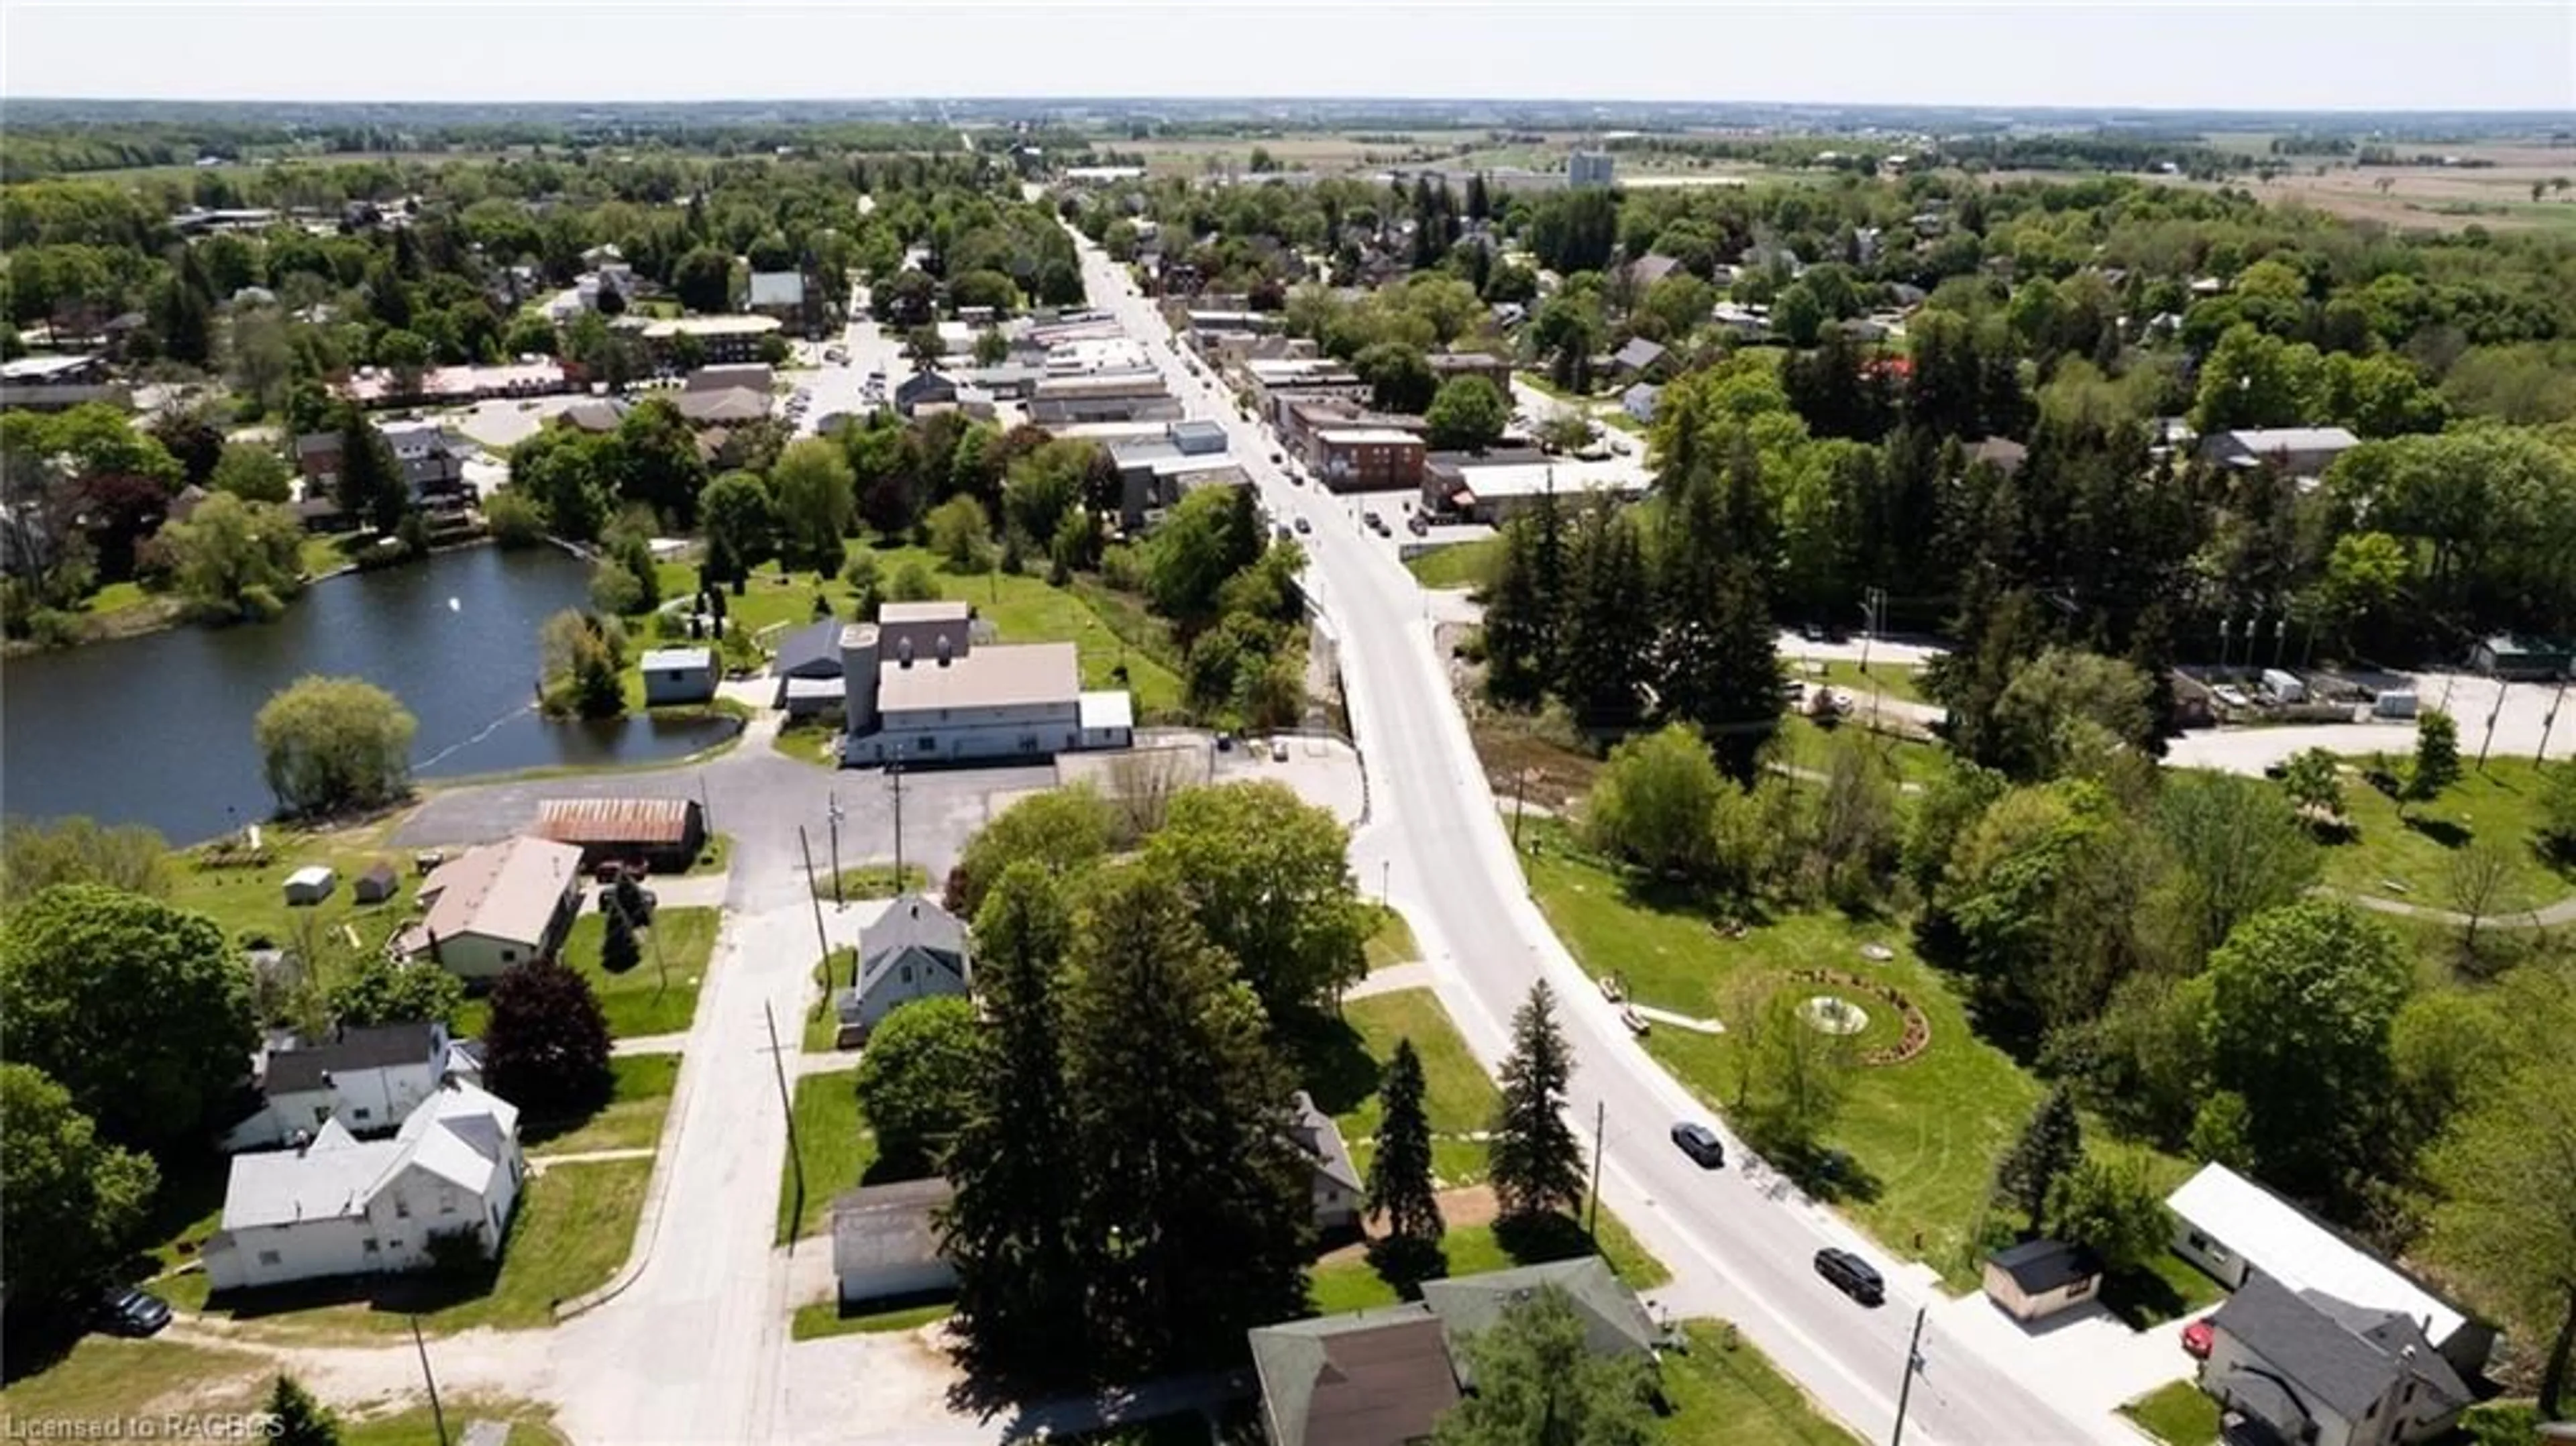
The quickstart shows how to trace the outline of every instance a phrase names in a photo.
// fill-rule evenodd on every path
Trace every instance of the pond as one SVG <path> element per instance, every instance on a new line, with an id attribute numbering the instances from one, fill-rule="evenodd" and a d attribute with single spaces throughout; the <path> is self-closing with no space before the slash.
<path id="1" fill-rule="evenodd" d="M 534 712 L 538 629 L 546 616 L 587 600 L 587 565 L 551 549 L 515 552 L 479 547 L 439 554 L 419 564 L 333 578 L 311 587 L 277 623 L 219 628 L 182 627 L 127 640 L 10 658 L 0 665 L 0 808 L 13 816 L 88 815 L 103 822 L 149 824 L 179 842 L 208 838 L 273 811 L 251 730 L 257 710 L 279 689 L 307 674 L 357 675 L 393 691 L 416 716 L 415 775 L 431 779 L 540 767 L 646 763 L 678 758 L 724 739 L 737 725 L 723 717 L 637 718 L 596 723 L 550 721 Z"/>

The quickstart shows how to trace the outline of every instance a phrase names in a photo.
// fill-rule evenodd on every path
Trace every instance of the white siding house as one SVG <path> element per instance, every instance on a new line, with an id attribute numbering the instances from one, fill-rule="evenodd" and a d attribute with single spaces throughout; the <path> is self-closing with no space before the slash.
<path id="1" fill-rule="evenodd" d="M 917 894 L 906 894 L 891 902 L 884 914 L 862 931 L 856 985 L 835 993 L 839 1047 L 854 1047 L 895 1008 L 914 1000 L 943 996 L 965 996 L 970 992 L 972 975 L 967 928 L 935 902 Z"/>
<path id="2" fill-rule="evenodd" d="M 264 1287 L 313 1278 L 414 1270 L 432 1263 L 432 1236 L 461 1233 L 474 1239 L 487 1256 L 498 1253 L 525 1174 L 514 1107 L 474 1086 L 451 1082 L 413 1110 L 394 1139 L 362 1143 L 331 1121 L 303 1149 L 234 1156 L 220 1225 L 203 1254 L 211 1287 L 217 1291 Z"/>
<path id="3" fill-rule="evenodd" d="M 222 1145 L 227 1152 L 278 1146 L 334 1122 L 351 1135 L 377 1134 L 395 1129 L 448 1078 L 456 1075 L 474 1083 L 480 1075 L 470 1055 L 450 1041 L 443 1026 L 435 1023 L 414 1023 L 341 1030 L 323 1042 L 269 1052 L 260 1074 L 262 1109 L 227 1132 Z"/>
<path id="4" fill-rule="evenodd" d="M 556 948 L 579 908 L 582 850 L 576 846 L 527 836 L 471 848 L 435 869 L 420 886 L 420 902 L 427 907 L 426 917 L 398 934 L 395 947 L 414 962 L 427 960 L 464 979 L 487 979 Z"/>
<path id="5" fill-rule="evenodd" d="M 1319 1231 L 1329 1232 L 1356 1227 L 1360 1221 L 1363 1186 L 1336 1122 L 1317 1107 L 1308 1093 L 1301 1090 L 1292 1097 L 1295 1116 L 1290 1135 L 1312 1161 L 1311 1186 L 1314 1225 Z"/>

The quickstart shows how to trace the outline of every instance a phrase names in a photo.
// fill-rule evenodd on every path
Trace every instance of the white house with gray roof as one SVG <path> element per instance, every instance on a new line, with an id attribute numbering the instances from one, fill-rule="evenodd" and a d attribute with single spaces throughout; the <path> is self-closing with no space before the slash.
<path id="1" fill-rule="evenodd" d="M 393 1139 L 363 1142 L 331 1120 L 301 1149 L 234 1156 L 220 1224 L 202 1254 L 212 1288 L 218 1291 L 271 1286 L 309 1279 L 420 1269 L 433 1261 L 433 1236 L 462 1233 L 476 1241 L 487 1257 L 499 1250 L 525 1174 L 515 1107 L 473 1085 L 450 1081 L 412 1110 Z"/>
<path id="2" fill-rule="evenodd" d="M 277 1146 L 333 1123 L 355 1136 L 392 1131 L 448 1077 L 479 1084 L 479 1062 L 468 1048 L 450 1039 L 444 1026 L 433 1021 L 337 1029 L 327 1039 L 268 1051 L 258 1071 L 262 1108 L 227 1131 L 222 1143 L 227 1153 Z"/>
<path id="3" fill-rule="evenodd" d="M 2361 1306 L 2318 1291 L 2300 1291 L 2258 1275 L 2210 1317 L 2212 1345 L 2199 1377 L 2204 1390 L 2234 1410 L 2262 1421 L 2282 1441 L 2322 1446 L 2396 1446 L 2429 1440 L 2448 1431 L 2475 1396 L 2426 1335 L 2421 1324 L 2404 1313 Z"/>
<path id="4" fill-rule="evenodd" d="M 914 1000 L 971 993 L 972 969 L 967 927 L 935 902 L 919 894 L 906 894 L 891 902 L 884 914 L 862 931 L 855 984 L 834 993 L 838 1024 L 836 1048 L 856 1047 L 893 1010 Z"/>
<path id="5" fill-rule="evenodd" d="M 1318 1231 L 1329 1232 L 1358 1226 L 1365 1188 L 1336 1123 L 1315 1104 L 1310 1094 L 1300 1089 L 1293 1097 L 1290 1136 L 1310 1161 L 1313 1220 Z"/>
<path id="6" fill-rule="evenodd" d="M 973 640 L 970 609 L 963 601 L 884 605 L 875 624 L 849 624 L 840 635 L 845 731 L 842 760 L 851 764 L 931 764 L 1043 757 L 1084 749 L 1129 747 L 1133 742 L 1132 711 L 1124 707 L 1126 690 L 1087 692 L 1081 687 L 1079 657 L 1074 643 L 978 644 Z"/>

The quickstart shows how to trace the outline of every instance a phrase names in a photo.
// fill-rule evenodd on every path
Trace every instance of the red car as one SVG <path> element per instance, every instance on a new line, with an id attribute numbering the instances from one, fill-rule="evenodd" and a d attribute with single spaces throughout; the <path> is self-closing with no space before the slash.
<path id="1" fill-rule="evenodd" d="M 2213 1331 L 2209 1320 L 2204 1318 L 2192 1322 L 2181 1332 L 2181 1344 L 2186 1353 L 2196 1359 L 2208 1359 L 2213 1343 Z"/>

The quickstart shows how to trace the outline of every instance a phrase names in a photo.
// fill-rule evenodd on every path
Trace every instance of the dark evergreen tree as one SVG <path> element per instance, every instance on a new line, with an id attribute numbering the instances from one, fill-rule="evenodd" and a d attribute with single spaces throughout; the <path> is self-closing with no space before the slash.
<path id="1" fill-rule="evenodd" d="M 1517 523 L 1506 528 L 1485 604 L 1482 637 L 1487 669 L 1486 692 L 1495 703 L 1513 707 L 1533 707 L 1542 699 L 1547 683 L 1543 649 L 1552 625 L 1539 587 L 1533 541 L 1527 528 Z"/>
<path id="2" fill-rule="evenodd" d="M 1439 1240 L 1445 1228 L 1437 1201 L 1433 1175 L 1432 1139 L 1424 1104 L 1425 1083 L 1418 1054 L 1408 1038 L 1400 1040 L 1379 1086 L 1382 1118 L 1368 1174 L 1365 1210 L 1382 1217 L 1391 1235 L 1426 1242 Z"/>
<path id="3" fill-rule="evenodd" d="M 1563 510 L 1551 487 L 1541 495 L 1531 519 L 1531 563 L 1538 602 L 1537 667 L 1549 678 L 1557 676 L 1561 626 L 1568 599 L 1568 561 Z"/>
<path id="4" fill-rule="evenodd" d="M 1582 1150 L 1563 1114 L 1571 1064 L 1566 1044 L 1553 1015 L 1553 995 L 1543 980 L 1535 984 L 1513 1020 L 1514 1046 L 1501 1072 L 1502 1102 L 1489 1144 L 1489 1172 L 1500 1212 L 1506 1218 L 1573 1209 L 1582 1197 L 1585 1178 Z"/>
<path id="5" fill-rule="evenodd" d="M 641 950 L 635 931 L 635 922 L 621 902 L 612 892 L 606 911 L 601 953 L 601 969 L 609 975 L 621 975 L 633 970 L 641 962 Z"/>
<path id="6" fill-rule="evenodd" d="M 261 1439 L 281 1443 L 285 1446 L 337 1446 L 341 1439 L 336 1417 L 313 1397 L 309 1391 L 291 1377 L 281 1374 L 276 1378 L 266 1405 L 268 1420 Z"/>
<path id="7" fill-rule="evenodd" d="M 1630 513 L 1603 505 L 1587 510 L 1576 547 L 1576 574 L 1562 620 L 1557 692 L 1583 728 L 1608 731 L 1624 730 L 1638 722 L 1647 686 L 1652 680 L 1655 634 L 1653 589 L 1637 525 Z"/>
<path id="8" fill-rule="evenodd" d="M 2009 1152 L 1998 1162 L 1994 1186 L 1997 1197 L 2024 1216 L 2033 1232 L 2039 1231 L 2052 1185 L 2084 1159 L 2081 1127 L 2072 1094 L 2062 1085 L 2051 1089 Z"/>
<path id="9" fill-rule="evenodd" d="M 1052 875 L 1038 862 L 1020 862 L 1001 873 L 974 919 L 978 992 L 988 1018 L 991 1066 L 983 1078 L 975 1109 L 951 1148 L 945 1172 L 957 1191 L 941 1225 L 946 1251 L 958 1270 L 958 1297 L 953 1321 L 968 1370 L 979 1378 L 1039 1385 L 1079 1382 L 1090 1372 L 1080 1259 L 1073 1243 L 1079 1224 L 1078 1176 L 1060 1045 L 1062 1024 L 1058 988 L 1071 927 Z"/>
<path id="10" fill-rule="evenodd" d="M 1235 1360 L 1246 1329 L 1296 1315 L 1305 1308 L 1311 1163 L 1289 1136 L 1290 1079 L 1270 1049 L 1267 1018 L 1228 957 L 1208 942 L 1178 885 L 1155 869 L 1113 870 L 1093 883 L 1073 941 L 1065 1015 L 1065 1073 L 1083 1207 L 1076 1237 L 1090 1288 L 1089 1333 L 1114 1378 L 1135 1379 Z"/>
<path id="11" fill-rule="evenodd" d="M 486 1077 L 493 1092 L 537 1119 L 578 1117 L 606 1102 L 611 1088 L 609 1031 L 598 1001 L 586 979 L 550 956 L 514 965 L 494 981 L 483 1041 Z"/>
<path id="12" fill-rule="evenodd" d="M 390 446 L 363 413 L 352 407 L 344 409 L 340 425 L 340 463 L 337 475 L 336 499 L 343 510 L 389 536 L 397 530 L 410 502 L 409 486 Z"/>

